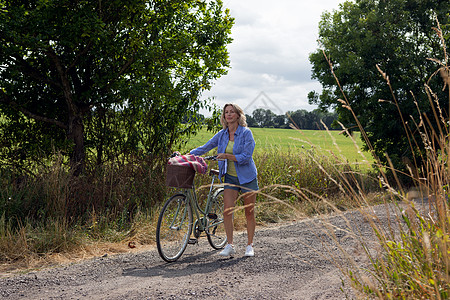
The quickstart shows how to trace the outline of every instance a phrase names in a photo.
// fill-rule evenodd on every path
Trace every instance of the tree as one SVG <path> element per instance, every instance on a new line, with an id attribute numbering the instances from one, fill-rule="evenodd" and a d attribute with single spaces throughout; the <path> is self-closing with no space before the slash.
<path id="1" fill-rule="evenodd" d="M 258 127 L 273 127 L 274 125 L 274 121 L 273 121 L 276 115 L 269 109 L 258 108 L 253 111 L 252 116 L 253 114 L 253 119 L 258 125 Z"/>
<path id="2" fill-rule="evenodd" d="M 262 127 L 263 123 L 264 123 L 265 115 L 265 110 L 261 108 L 257 108 L 259 109 L 255 109 L 252 114 L 253 120 L 256 123 L 257 127 Z"/>
<path id="3" fill-rule="evenodd" d="M 426 58 L 443 58 L 443 53 L 439 38 L 431 28 L 436 26 L 435 15 L 442 24 L 449 24 L 448 1 L 440 0 L 356 0 L 355 3 L 347 2 L 341 4 L 339 10 L 323 13 L 319 28 L 319 43 L 321 48 L 309 56 L 312 64 L 312 77 L 322 83 L 323 89 L 320 95 L 313 92 L 309 94 L 310 103 L 319 105 L 320 109 L 335 108 L 339 116 L 339 120 L 347 127 L 352 127 L 355 121 L 351 112 L 338 101 L 343 96 L 332 73 L 328 61 L 324 58 L 324 53 L 328 58 L 353 111 L 361 123 L 373 146 L 376 155 L 387 164 L 387 160 L 384 154 L 388 153 L 396 167 L 404 169 L 403 159 L 414 161 L 419 165 L 418 155 L 410 148 L 411 133 L 415 132 L 413 122 L 407 122 L 411 116 L 418 121 L 418 114 L 411 91 L 413 92 L 422 112 L 430 112 L 430 106 L 424 87 L 431 74 L 437 69 L 437 65 Z M 436 78 L 428 83 L 432 89 L 437 92 L 440 99 L 446 99 L 442 95 L 442 85 Z M 376 65 L 389 76 L 392 93 L 386 81 L 377 69 Z M 448 107 L 441 102 L 441 108 Z M 380 99 L 389 101 L 379 102 Z"/>
<path id="4" fill-rule="evenodd" d="M 258 125 L 256 121 L 255 121 L 253 117 L 247 114 L 245 114 L 246 118 L 247 125 L 250 127 L 258 127 Z"/>
<path id="5" fill-rule="evenodd" d="M 293 111 L 288 111 L 287 113 L 289 120 L 289 122 L 293 125 L 298 129 L 306 129 L 306 121 L 305 116 L 307 113 L 307 111 L 303 109 L 299 109 L 301 110 Z"/>
<path id="6" fill-rule="evenodd" d="M 39 155 L 47 158 L 54 149 L 69 153 L 76 174 L 81 173 L 86 162 L 86 147 L 94 151 L 99 164 L 111 155 L 120 156 L 123 152 L 147 155 L 155 155 L 167 150 L 181 135 L 196 128 L 197 121 L 184 127 L 180 124 L 184 116 L 195 120 L 199 108 L 208 105 L 198 100 L 202 91 L 211 87 L 211 82 L 224 74 L 229 66 L 227 44 L 231 42 L 230 33 L 233 21 L 227 10 L 222 10 L 222 1 L 169 1 L 112 1 L 49 0 L 45 1 L 1 1 L 0 7 L 0 112 L 3 117 L 0 121 L 0 158 L 11 163 L 19 163 L 35 159 Z"/>
<path id="7" fill-rule="evenodd" d="M 333 123 L 337 118 L 337 113 L 324 112 L 320 109 L 316 109 L 310 112 L 309 111 L 302 109 L 295 111 L 289 111 L 287 114 L 291 123 L 298 129 L 315 130 L 319 130 L 324 129 L 322 122 L 326 125 L 328 129 L 331 129 Z"/>
<path id="8" fill-rule="evenodd" d="M 283 115 L 278 115 L 274 116 L 273 121 L 275 129 L 276 128 L 285 128 L 286 126 L 286 119 L 287 121 L 286 115 L 282 114 Z"/>

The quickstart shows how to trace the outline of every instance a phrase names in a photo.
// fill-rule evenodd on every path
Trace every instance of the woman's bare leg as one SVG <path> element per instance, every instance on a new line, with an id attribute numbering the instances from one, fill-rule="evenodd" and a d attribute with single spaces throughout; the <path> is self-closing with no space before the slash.
<path id="1" fill-rule="evenodd" d="M 233 211 L 238 194 L 238 191 L 230 189 L 225 189 L 224 192 L 224 224 L 228 243 L 233 245 Z"/>
<path id="2" fill-rule="evenodd" d="M 246 195 L 244 195 L 244 199 L 245 213 L 247 223 L 247 227 L 248 245 L 250 245 L 253 243 L 253 239 L 256 225 L 255 214 L 256 193 L 249 193 Z"/>

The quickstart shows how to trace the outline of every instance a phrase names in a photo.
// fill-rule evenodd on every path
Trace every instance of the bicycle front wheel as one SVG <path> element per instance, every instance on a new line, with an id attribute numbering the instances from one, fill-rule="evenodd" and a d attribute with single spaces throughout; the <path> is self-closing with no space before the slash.
<path id="1" fill-rule="evenodd" d="M 208 216 L 209 221 L 206 232 L 208 240 L 211 246 L 215 249 L 221 249 L 226 245 L 227 240 L 224 223 L 223 222 L 223 216 L 224 202 L 223 189 L 219 189 L 221 190 L 216 191 L 212 199 L 211 207 Z"/>
<path id="2" fill-rule="evenodd" d="M 157 225 L 156 234 L 156 239 L 158 251 L 160 255 L 165 261 L 170 262 L 176 261 L 184 252 L 188 243 L 192 230 L 193 219 L 192 210 L 188 198 L 183 194 L 176 194 L 167 201 L 160 213 Z"/>

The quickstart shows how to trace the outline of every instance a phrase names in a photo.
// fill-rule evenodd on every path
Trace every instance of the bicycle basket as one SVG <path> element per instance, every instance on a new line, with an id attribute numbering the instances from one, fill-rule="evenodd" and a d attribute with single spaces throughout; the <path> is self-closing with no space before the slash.
<path id="1" fill-rule="evenodd" d="M 173 165 L 167 165 L 166 172 L 166 185 L 170 187 L 185 188 L 192 188 L 193 183 L 195 175 L 195 171 L 191 167 L 187 166 Z"/>

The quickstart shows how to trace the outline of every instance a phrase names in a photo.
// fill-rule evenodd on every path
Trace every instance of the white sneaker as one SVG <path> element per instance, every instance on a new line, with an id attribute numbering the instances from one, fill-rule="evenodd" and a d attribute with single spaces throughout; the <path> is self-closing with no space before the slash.
<path id="1" fill-rule="evenodd" d="M 247 245 L 245 253 L 245 256 L 249 257 L 253 257 L 254 255 L 254 253 L 253 244 L 249 245 Z"/>
<path id="2" fill-rule="evenodd" d="M 233 256 L 236 252 L 233 245 L 231 244 L 227 244 L 223 250 L 218 254 L 221 256 Z"/>

